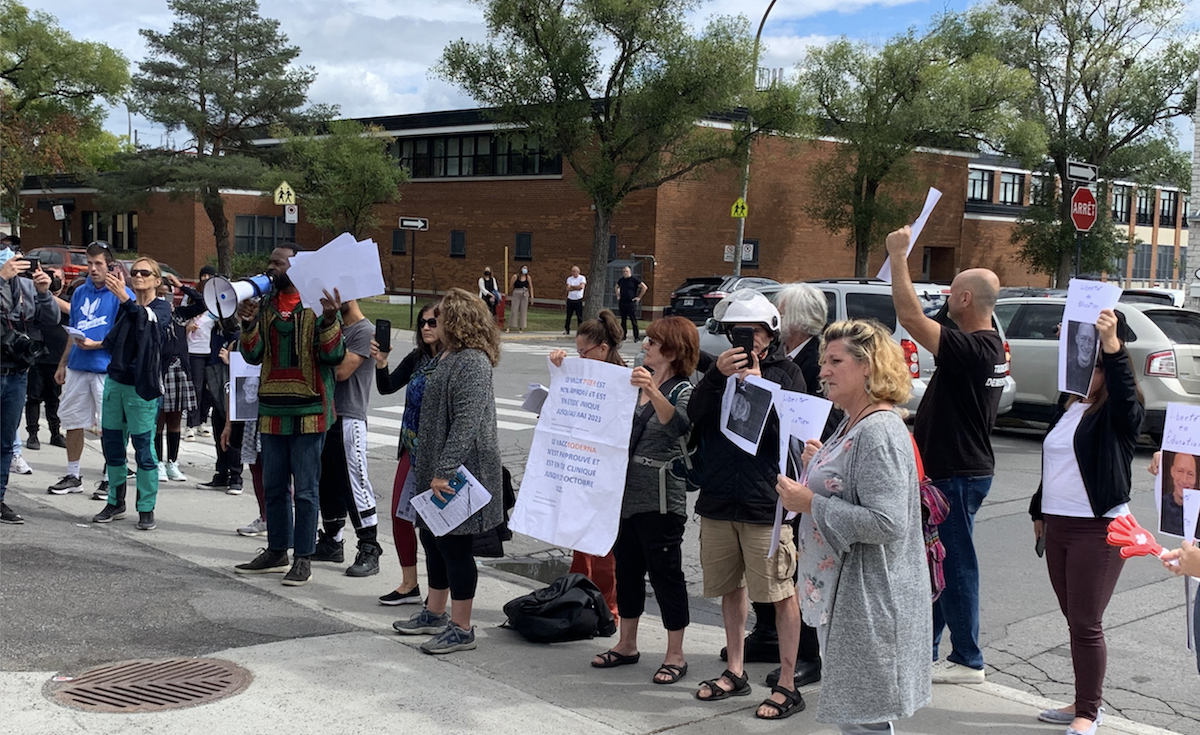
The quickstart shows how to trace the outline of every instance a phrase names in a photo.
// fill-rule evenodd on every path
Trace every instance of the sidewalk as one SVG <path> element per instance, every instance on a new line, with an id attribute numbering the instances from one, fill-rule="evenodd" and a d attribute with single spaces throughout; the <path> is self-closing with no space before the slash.
<path id="1" fill-rule="evenodd" d="M 174 568 L 196 566 L 215 574 L 217 584 L 292 601 L 339 624 L 334 629 L 350 631 L 216 651 L 209 655 L 247 667 L 255 679 L 240 694 L 205 705 L 160 713 L 126 714 L 83 713 L 49 702 L 42 689 L 56 671 L 0 672 L 0 694 L 7 731 L 24 735 L 69 733 L 271 733 L 404 732 L 536 735 L 543 733 L 647 733 L 677 730 L 693 735 L 788 732 L 836 735 L 837 729 L 814 721 L 820 685 L 804 689 L 809 708 L 783 724 L 754 719 L 754 708 L 770 691 L 761 683 L 771 664 L 748 665 L 754 694 L 717 703 L 701 703 L 692 696 L 700 680 L 718 676 L 724 666 L 715 655 L 725 641 L 720 627 L 695 623 L 687 631 L 690 672 L 678 686 L 656 686 L 649 682 L 666 646 L 658 619 L 647 614 L 642 626 L 642 663 L 610 670 L 593 670 L 588 661 L 611 642 L 603 639 L 551 645 L 529 644 L 512 631 L 501 629 L 503 603 L 541 584 L 482 565 L 475 612 L 479 649 L 435 658 L 416 650 L 425 637 L 406 638 L 392 633 L 391 622 L 416 612 L 416 606 L 382 607 L 374 599 L 399 581 L 399 569 L 388 538 L 381 538 L 385 549 L 380 576 L 354 580 L 341 573 L 354 557 L 348 540 L 346 565 L 315 563 L 313 582 L 297 589 L 280 585 L 281 575 L 238 576 L 232 565 L 251 559 L 265 539 L 239 537 L 232 531 L 255 514 L 252 492 L 237 497 L 195 488 L 207 460 L 188 468 L 194 482 L 166 484 L 159 493 L 158 530 L 140 533 L 129 518 L 102 529 L 87 522 L 102 506 L 83 495 L 54 496 L 38 492 L 41 481 L 60 469 L 61 451 L 25 453 L 38 473 L 9 486 L 16 509 L 66 514 L 82 526 L 80 533 L 113 534 L 148 548 Z M 1059 704 L 999 685 L 934 687 L 934 702 L 897 727 L 901 733 L 1062 733 L 1065 728 L 1036 722 L 1037 710 Z M 1100 732 L 1150 735 L 1169 732 L 1110 716 Z M 97 441 L 89 439 L 84 456 L 85 478 L 99 478 L 101 463 Z M 91 635 L 104 636 L 103 610 L 89 610 Z M 17 543 L 26 526 L 3 528 L 5 544 Z"/>

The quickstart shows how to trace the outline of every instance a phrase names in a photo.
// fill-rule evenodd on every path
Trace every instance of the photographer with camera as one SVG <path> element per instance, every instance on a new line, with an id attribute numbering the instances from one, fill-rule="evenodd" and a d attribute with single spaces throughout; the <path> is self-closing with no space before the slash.
<path id="1" fill-rule="evenodd" d="M 7 244 L 0 252 L 0 361 L 0 447 L 6 451 L 0 451 L 0 523 L 22 524 L 25 520 L 4 503 L 12 457 L 10 449 L 14 442 L 21 413 L 25 403 L 29 367 L 35 364 L 42 350 L 42 346 L 29 335 L 36 325 L 55 325 L 60 311 L 49 292 L 51 277 L 28 259 L 18 256 Z"/>

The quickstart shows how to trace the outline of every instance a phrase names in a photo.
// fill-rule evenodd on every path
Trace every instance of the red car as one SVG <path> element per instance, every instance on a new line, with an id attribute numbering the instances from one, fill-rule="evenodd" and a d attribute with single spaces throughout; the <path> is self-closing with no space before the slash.
<path id="1" fill-rule="evenodd" d="M 78 276 L 87 276 L 87 257 L 85 248 L 49 247 L 40 247 L 28 251 L 25 255 L 31 258 L 38 258 L 44 267 L 57 269 L 63 272 L 63 280 L 69 284 Z"/>

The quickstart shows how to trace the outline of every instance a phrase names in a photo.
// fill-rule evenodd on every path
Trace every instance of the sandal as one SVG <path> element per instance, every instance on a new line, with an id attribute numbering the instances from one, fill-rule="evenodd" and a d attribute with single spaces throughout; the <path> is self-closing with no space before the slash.
<path id="1" fill-rule="evenodd" d="M 640 652 L 627 656 L 612 650 L 597 655 L 597 657 L 601 659 L 601 663 L 591 662 L 592 667 L 599 668 L 611 668 L 626 665 L 636 664 L 640 659 Z"/>
<path id="2" fill-rule="evenodd" d="M 765 717 L 756 711 L 754 715 L 760 719 L 771 720 L 783 719 L 804 710 L 806 705 L 801 694 L 798 690 L 789 690 L 777 685 L 772 688 L 772 693 L 782 694 L 785 698 L 784 703 L 779 703 L 767 697 L 759 706 L 767 706 L 775 709 L 775 714 Z"/>
<path id="3" fill-rule="evenodd" d="M 700 687 L 708 687 L 711 696 L 702 697 L 698 689 L 694 696 L 701 701 L 717 701 L 736 696 L 746 696 L 750 694 L 752 689 L 748 682 L 748 676 L 745 672 L 739 677 L 727 669 L 717 679 L 702 681 Z M 727 690 L 719 686 L 718 681 L 722 678 L 726 678 L 734 684 L 734 689 Z"/>
<path id="4" fill-rule="evenodd" d="M 652 679 L 652 683 L 663 685 L 676 683 L 686 675 L 688 671 L 688 665 L 685 661 L 682 665 L 662 664 Z M 670 677 L 664 680 L 657 678 L 662 675 Z"/>

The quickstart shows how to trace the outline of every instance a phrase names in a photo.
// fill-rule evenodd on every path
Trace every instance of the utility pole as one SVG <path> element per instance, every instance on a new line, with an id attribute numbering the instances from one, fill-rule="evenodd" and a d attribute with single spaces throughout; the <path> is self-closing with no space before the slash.
<path id="1" fill-rule="evenodd" d="M 776 0 L 772 0 L 763 15 L 755 37 L 752 56 L 751 97 L 757 92 L 757 86 L 758 64 L 761 36 L 768 16 L 775 4 Z M 745 232 L 745 217 L 738 217 L 736 225 L 736 238 L 734 252 L 734 262 L 733 275 L 741 276 L 742 250 Z M 752 134 L 747 144 L 743 162 L 740 195 L 742 203 L 746 201 L 750 174 L 751 154 L 754 137 Z M 753 121 L 748 109 L 746 120 L 748 130 L 753 131 Z"/>
<path id="2" fill-rule="evenodd" d="M 1181 280 L 1188 284 L 1186 292 L 1185 305 L 1192 309 L 1200 308 L 1200 267 L 1200 258 L 1188 259 L 1187 273 L 1180 273 Z M 1200 106 L 1193 115 L 1194 131 L 1194 143 L 1192 157 L 1192 177 L 1191 192 L 1196 196 L 1200 196 L 1200 161 L 1195 147 L 1200 146 Z M 1187 206 L 1187 203 L 1181 201 L 1180 206 Z"/>

